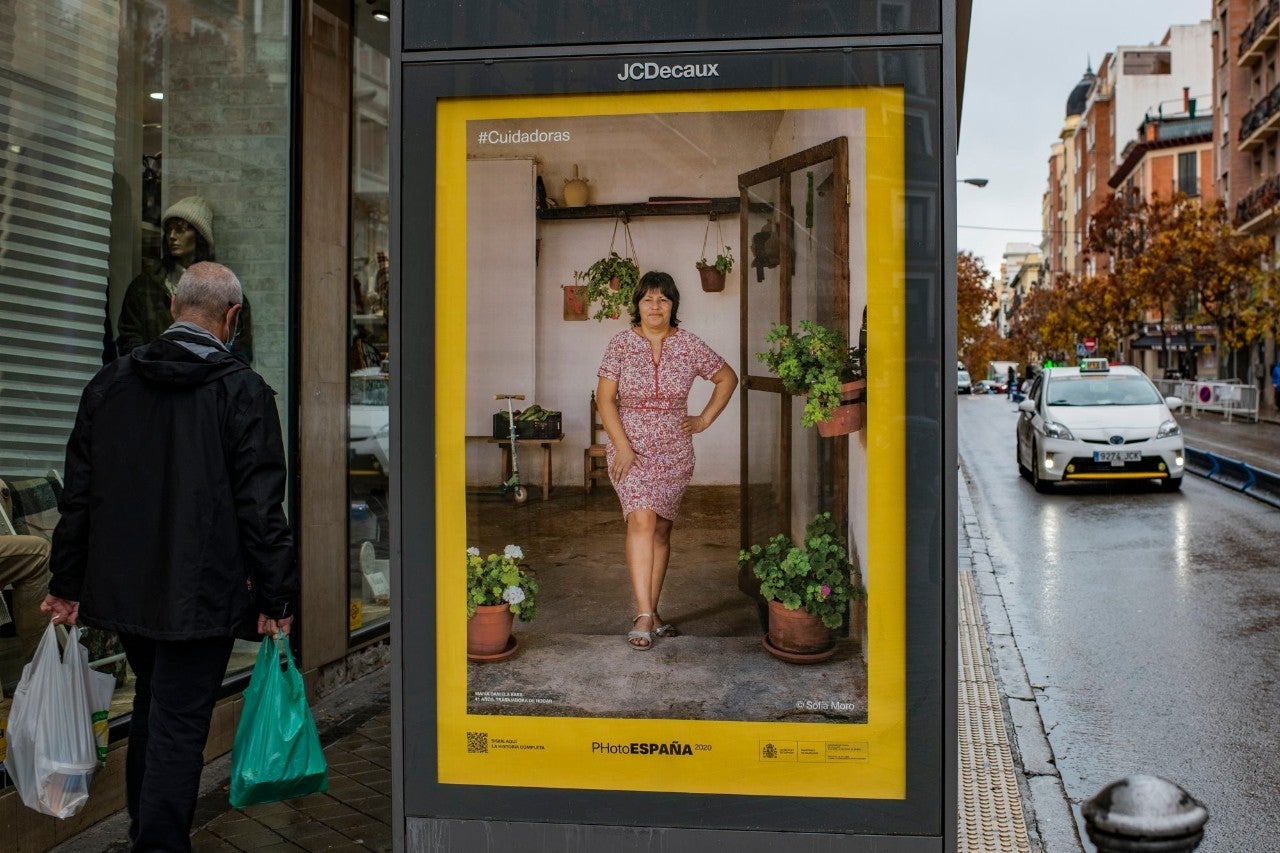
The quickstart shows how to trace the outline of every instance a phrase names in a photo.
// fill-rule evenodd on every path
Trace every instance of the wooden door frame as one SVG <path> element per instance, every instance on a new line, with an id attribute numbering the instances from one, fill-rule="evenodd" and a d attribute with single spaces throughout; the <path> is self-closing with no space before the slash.
<path id="1" fill-rule="evenodd" d="M 791 225 L 791 182 L 783 179 L 800 170 L 827 161 L 831 161 L 836 184 L 845 186 L 844 204 L 833 204 L 833 305 L 830 325 L 849 336 L 849 206 L 850 200 L 848 138 L 841 136 L 740 174 L 738 180 L 740 199 L 740 244 L 744 260 L 739 266 L 740 288 L 740 363 L 742 367 L 742 392 L 740 396 L 740 539 L 742 549 L 750 547 L 748 446 L 749 416 L 749 391 L 756 390 L 781 394 L 780 451 L 787 481 L 782 500 L 782 513 L 789 521 L 791 516 L 792 423 L 791 398 L 776 377 L 750 376 L 751 357 L 748 344 L 749 287 L 748 283 L 749 215 L 751 204 L 748 188 L 773 180 L 778 180 L 778 207 L 775 212 L 778 222 L 780 248 L 779 261 L 780 315 L 776 321 L 792 326 L 793 229 Z M 833 438 L 833 465 L 835 469 L 833 518 L 838 529 L 848 538 L 848 435 Z"/>

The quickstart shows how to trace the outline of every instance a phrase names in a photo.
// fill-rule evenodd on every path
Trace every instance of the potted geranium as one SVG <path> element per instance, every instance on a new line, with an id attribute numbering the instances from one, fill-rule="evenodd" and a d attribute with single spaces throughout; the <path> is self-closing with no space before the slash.
<path id="1" fill-rule="evenodd" d="M 756 355 L 782 383 L 788 393 L 807 396 L 801 420 L 803 426 L 818 426 L 820 434 L 827 437 L 854 432 L 862 428 L 861 406 L 864 402 L 865 376 L 865 352 L 858 347 L 850 347 L 844 333 L 804 319 L 797 332 L 785 324 L 775 324 L 764 339 L 773 347 Z"/>
<path id="2" fill-rule="evenodd" d="M 592 316 L 594 320 L 615 319 L 629 312 L 631 299 L 640 277 L 639 265 L 631 257 L 622 257 L 615 251 L 611 250 L 608 255 L 592 263 L 585 272 L 575 272 L 575 277 L 586 284 L 586 299 L 588 306 L 595 306 L 596 310 Z"/>
<path id="3" fill-rule="evenodd" d="M 705 256 L 694 264 L 699 273 L 703 290 L 707 292 L 718 292 L 723 291 L 727 275 L 733 270 L 734 258 L 730 246 L 725 245 L 723 253 L 717 254 L 714 261 L 708 261 Z"/>
<path id="4" fill-rule="evenodd" d="M 537 581 L 532 571 L 522 564 L 524 553 L 518 545 L 507 545 L 502 554 L 491 554 L 482 558 L 478 547 L 467 548 L 467 613 L 468 617 L 467 644 L 468 657 L 474 660 L 496 659 L 514 651 L 515 644 L 511 630 L 514 617 L 530 622 L 536 615 Z"/>
<path id="5" fill-rule="evenodd" d="M 764 545 L 754 545 L 739 553 L 738 563 L 751 570 L 760 583 L 760 594 L 768 604 L 768 634 L 765 647 L 779 658 L 800 662 L 827 658 L 834 652 L 833 630 L 840 628 L 847 618 L 850 602 L 866 597 L 848 556 L 846 541 L 839 534 L 829 513 L 821 513 L 807 526 L 803 543 L 797 544 L 787 534 L 777 534 Z"/>

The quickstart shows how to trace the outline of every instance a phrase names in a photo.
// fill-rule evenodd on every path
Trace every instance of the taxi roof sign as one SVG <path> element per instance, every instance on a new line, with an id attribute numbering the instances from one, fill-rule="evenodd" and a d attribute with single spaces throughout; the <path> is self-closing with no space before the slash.
<path id="1" fill-rule="evenodd" d="M 1080 361 L 1079 370 L 1080 373 L 1100 373 L 1109 372 L 1109 361 L 1105 358 L 1087 358 Z"/>

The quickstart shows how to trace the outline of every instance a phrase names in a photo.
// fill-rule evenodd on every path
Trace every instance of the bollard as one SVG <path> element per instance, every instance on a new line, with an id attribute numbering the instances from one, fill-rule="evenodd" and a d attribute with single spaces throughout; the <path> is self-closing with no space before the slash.
<path id="1" fill-rule="evenodd" d="M 1194 850 L 1203 838 L 1203 828 L 1209 817 L 1207 809 L 1176 784 L 1154 775 L 1136 774 L 1111 784 L 1082 804 L 1082 811 L 1089 837 L 1100 853 L 1180 853 Z"/>

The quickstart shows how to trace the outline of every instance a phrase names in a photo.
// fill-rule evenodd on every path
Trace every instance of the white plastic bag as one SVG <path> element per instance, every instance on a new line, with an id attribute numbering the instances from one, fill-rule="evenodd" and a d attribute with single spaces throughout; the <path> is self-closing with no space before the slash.
<path id="1" fill-rule="evenodd" d="M 89 784 L 98 762 L 87 693 L 89 676 L 86 654 L 80 649 L 78 628 L 71 629 L 67 642 L 67 654 L 60 655 L 55 626 L 51 623 L 43 636 L 32 661 L 25 666 L 10 709 L 8 750 L 5 765 L 24 805 L 39 812 L 64 819 L 75 815 L 87 802 Z"/>

